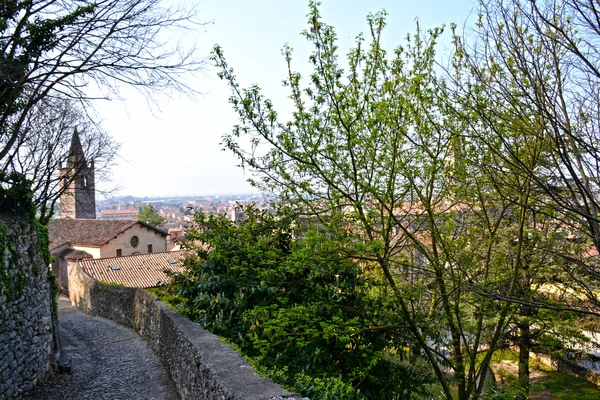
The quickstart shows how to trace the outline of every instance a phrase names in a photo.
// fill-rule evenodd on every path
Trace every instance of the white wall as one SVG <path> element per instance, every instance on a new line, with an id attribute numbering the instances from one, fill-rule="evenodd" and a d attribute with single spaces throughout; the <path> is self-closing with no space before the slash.
<path id="1" fill-rule="evenodd" d="M 146 254 L 148 251 L 148 244 L 152 244 L 153 247 L 152 252 L 162 252 L 167 251 L 166 237 L 139 224 L 135 224 L 100 249 L 100 258 L 115 257 L 117 249 L 121 249 L 121 255 L 126 256 L 136 254 Z M 130 245 L 130 240 L 134 235 L 139 237 L 139 243 L 135 248 Z"/>
<path id="2" fill-rule="evenodd" d="M 100 247 L 91 247 L 81 246 L 76 245 L 71 247 L 76 250 L 80 250 L 84 251 L 88 253 L 93 257 L 91 258 L 100 258 L 100 256 L 101 252 Z"/>

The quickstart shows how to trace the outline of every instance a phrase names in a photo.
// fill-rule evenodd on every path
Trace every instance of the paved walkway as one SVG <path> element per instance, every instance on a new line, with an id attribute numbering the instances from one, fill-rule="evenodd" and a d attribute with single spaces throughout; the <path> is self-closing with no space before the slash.
<path id="1" fill-rule="evenodd" d="M 163 366 L 144 340 L 136 332 L 113 321 L 98 317 L 92 317 L 71 306 L 67 298 L 60 298 L 59 303 L 59 328 L 63 351 L 67 358 L 71 360 L 72 374 L 60 373 L 51 382 L 39 388 L 27 398 L 34 400 L 80 400 L 84 399 L 103 400 L 133 399 L 177 400 L 178 396 Z"/>

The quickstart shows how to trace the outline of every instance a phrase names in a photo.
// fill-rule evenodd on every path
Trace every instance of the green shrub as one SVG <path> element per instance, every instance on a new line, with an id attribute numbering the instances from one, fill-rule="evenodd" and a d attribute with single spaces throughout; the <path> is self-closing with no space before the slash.
<path id="1" fill-rule="evenodd" d="M 418 357 L 404 350 L 413 346 L 404 339 L 405 328 L 397 319 L 393 304 L 379 287 L 379 280 L 369 270 L 367 265 L 344 257 L 338 243 L 316 229 L 297 225 L 290 214 L 271 215 L 251 207 L 246 210 L 247 218 L 241 226 L 235 226 L 223 216 L 197 214 L 195 229 L 188 233 L 186 244 L 197 249 L 197 255 L 185 261 L 186 272 L 175 278 L 169 290 L 182 299 L 180 311 L 212 332 L 227 338 L 239 348 L 263 374 L 313 399 L 410 398 L 412 392 L 420 392 L 431 377 L 427 370 L 419 367 Z"/>

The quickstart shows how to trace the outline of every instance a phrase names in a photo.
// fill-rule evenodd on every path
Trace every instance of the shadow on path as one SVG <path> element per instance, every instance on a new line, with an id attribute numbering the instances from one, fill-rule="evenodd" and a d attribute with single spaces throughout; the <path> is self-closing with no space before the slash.
<path id="1" fill-rule="evenodd" d="M 147 344 L 136 332 L 113 321 L 99 317 L 86 315 L 77 308 L 70 305 L 69 299 L 61 298 L 59 302 L 59 329 L 63 355 L 70 362 L 72 369 L 71 374 L 61 373 L 45 385 L 39 387 L 25 399 L 31 400 L 132 399 L 177 400 L 178 396 L 163 366 Z"/>

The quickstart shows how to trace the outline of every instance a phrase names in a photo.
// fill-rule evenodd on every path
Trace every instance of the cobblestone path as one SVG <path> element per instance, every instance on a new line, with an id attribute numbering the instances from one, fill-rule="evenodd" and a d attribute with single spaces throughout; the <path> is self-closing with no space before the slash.
<path id="1" fill-rule="evenodd" d="M 63 351 L 71 362 L 72 374 L 60 373 L 52 381 L 34 391 L 27 399 L 38 400 L 81 400 L 85 399 L 102 400 L 127 400 L 132 399 L 177 400 L 178 396 L 163 366 L 144 340 L 136 332 L 113 321 L 99 317 L 93 317 L 85 314 L 75 307 L 70 306 L 69 300 L 60 298 L 59 303 L 59 328 Z"/>

